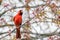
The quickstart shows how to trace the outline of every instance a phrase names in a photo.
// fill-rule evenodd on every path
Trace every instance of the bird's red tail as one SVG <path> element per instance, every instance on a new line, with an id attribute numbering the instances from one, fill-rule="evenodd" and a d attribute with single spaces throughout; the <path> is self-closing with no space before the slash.
<path id="1" fill-rule="evenodd" d="M 20 27 L 18 28 L 16 28 L 16 36 L 17 40 L 19 38 L 21 38 Z"/>

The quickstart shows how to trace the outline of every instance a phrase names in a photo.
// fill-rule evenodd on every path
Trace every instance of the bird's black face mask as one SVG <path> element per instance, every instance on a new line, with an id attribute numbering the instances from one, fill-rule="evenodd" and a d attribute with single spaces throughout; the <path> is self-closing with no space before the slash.
<path id="1" fill-rule="evenodd" d="M 20 15 L 24 14 L 22 13 L 24 12 L 20 12 Z"/>
<path id="2" fill-rule="evenodd" d="M 20 15 L 22 16 L 23 13 L 20 9 L 19 14 Z"/>

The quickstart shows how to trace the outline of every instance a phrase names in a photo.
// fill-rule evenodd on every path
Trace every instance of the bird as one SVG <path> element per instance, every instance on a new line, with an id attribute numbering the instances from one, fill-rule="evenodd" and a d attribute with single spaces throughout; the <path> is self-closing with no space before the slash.
<path id="1" fill-rule="evenodd" d="M 13 20 L 16 27 L 16 39 L 21 39 L 21 34 L 20 29 L 22 22 L 22 14 L 23 14 L 22 10 L 19 10 L 15 16 L 14 16 Z"/>

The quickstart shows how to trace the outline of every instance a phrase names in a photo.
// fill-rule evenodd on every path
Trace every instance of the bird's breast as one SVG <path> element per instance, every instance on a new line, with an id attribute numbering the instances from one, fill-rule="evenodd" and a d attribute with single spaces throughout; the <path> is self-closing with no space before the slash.
<path id="1" fill-rule="evenodd" d="M 21 16 L 17 16 L 16 18 L 15 16 L 15 23 L 16 25 L 20 25 L 22 22 L 22 17 Z"/>

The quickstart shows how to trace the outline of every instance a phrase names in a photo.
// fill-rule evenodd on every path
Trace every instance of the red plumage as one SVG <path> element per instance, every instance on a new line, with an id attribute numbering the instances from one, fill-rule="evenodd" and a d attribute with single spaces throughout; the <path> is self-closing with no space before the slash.
<path id="1" fill-rule="evenodd" d="M 21 38 L 20 30 L 20 26 L 22 23 L 22 12 L 23 14 L 22 10 L 19 10 L 19 11 L 15 16 L 13 20 L 14 20 L 14 23 L 16 27 L 16 38 Z"/>
<path id="2" fill-rule="evenodd" d="M 18 14 L 14 17 L 14 22 L 16 26 L 17 24 L 17 26 L 21 24 L 22 22 L 22 16 Z"/>

